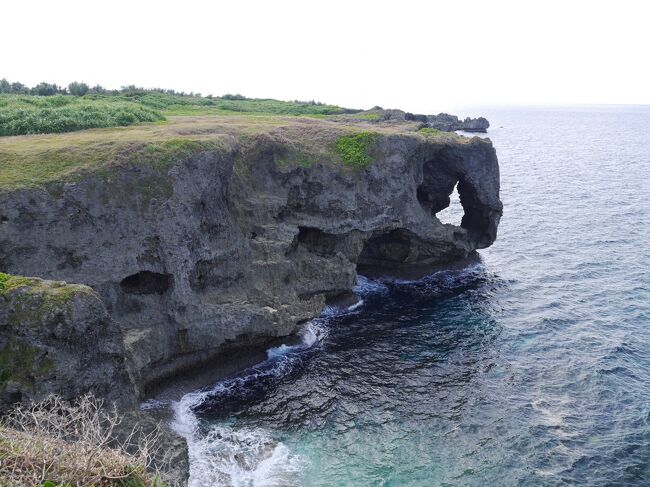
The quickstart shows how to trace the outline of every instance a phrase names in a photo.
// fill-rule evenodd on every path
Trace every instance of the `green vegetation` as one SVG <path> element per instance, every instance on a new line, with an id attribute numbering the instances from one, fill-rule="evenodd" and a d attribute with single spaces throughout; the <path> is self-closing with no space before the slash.
<path id="1" fill-rule="evenodd" d="M 418 132 L 414 123 L 371 124 L 358 120 L 357 115 L 320 119 L 314 115 L 304 117 L 258 112 L 227 111 L 207 116 L 169 116 L 166 122 L 76 131 L 67 133 L 34 135 L 23 137 L 0 137 L 0 191 L 24 188 L 41 188 L 55 196 L 63 195 L 64 183 L 81 181 L 92 175 L 99 176 L 112 187 L 102 189 L 91 184 L 86 188 L 91 191 L 115 191 L 118 196 L 143 205 L 153 197 L 172 195 L 172 184 L 168 172 L 173 165 L 201 151 L 240 155 L 247 160 L 255 160 L 256 154 L 261 141 L 272 142 L 278 165 L 307 167 L 320 164 L 352 169 L 366 167 L 379 152 L 375 155 L 374 143 L 384 136 L 401 135 L 437 141 L 452 140 L 456 143 L 472 143 L 472 139 L 430 129 Z M 276 101 L 266 104 L 259 101 L 223 98 L 223 102 L 249 104 L 248 108 L 269 109 Z M 148 93 L 148 101 L 182 100 L 184 96 Z M 76 99 L 85 100 L 97 95 L 87 95 Z M 55 96 L 48 99 L 74 98 Z M 115 100 L 127 98 L 115 96 Z"/>
<path id="2" fill-rule="evenodd" d="M 222 97 L 205 97 L 182 95 L 172 95 L 154 92 L 144 92 L 131 95 L 125 97 L 146 107 L 161 110 L 164 115 L 189 115 L 226 114 L 231 112 L 254 114 L 267 114 L 299 116 L 304 115 L 312 116 L 342 114 L 348 111 L 340 107 L 311 101 L 307 102 L 297 101 L 282 101 L 270 99 L 254 99 L 246 98 L 240 95 L 226 95 Z"/>
<path id="3" fill-rule="evenodd" d="M 45 281 L 37 278 L 30 278 L 0 273 L 0 300 L 12 291 L 17 290 L 10 309 L 8 324 L 14 326 L 23 327 L 43 327 L 44 317 L 53 315 L 62 311 L 67 311 L 69 301 L 76 292 L 90 290 L 84 286 L 70 285 L 60 282 Z M 15 382 L 29 389 L 33 387 L 33 379 L 49 373 L 54 367 L 53 361 L 34 347 L 25 342 L 9 338 L 0 352 L 0 390 L 4 388 L 9 380 Z"/>
<path id="4" fill-rule="evenodd" d="M 29 285 L 33 280 L 25 277 L 14 276 L 4 273 L 0 273 L 0 296 L 18 287 Z"/>
<path id="5" fill-rule="evenodd" d="M 164 121 L 166 116 L 193 115 L 262 114 L 320 117 L 356 112 L 336 106 L 313 101 L 282 101 L 270 99 L 253 99 L 238 95 L 225 95 L 221 97 L 203 96 L 192 93 L 188 94 L 171 90 L 140 88 L 132 85 L 123 87 L 119 90 L 107 90 L 100 86 L 90 87 L 86 83 L 72 82 L 66 88 L 50 83 L 41 83 L 32 88 L 2 79 L 0 83 L 0 136 L 67 132 L 91 128 L 126 126 L 148 122 Z"/>
<path id="6" fill-rule="evenodd" d="M 95 99 L 82 97 L 64 96 L 39 97 L 20 95 L 0 95 L 0 136 L 67 132 L 90 128 L 125 126 L 147 122 L 152 122 L 165 119 L 160 113 L 150 108 L 116 98 Z"/>
<path id="7" fill-rule="evenodd" d="M 115 176 L 115 167 L 139 165 L 154 170 L 142 175 L 144 179 L 149 178 L 149 182 L 135 178 L 132 183 L 143 192 L 171 194 L 171 187 L 165 173 L 174 163 L 202 150 L 215 149 L 223 146 L 222 137 L 213 136 L 208 140 L 180 136 L 164 127 L 148 126 L 128 132 L 121 128 L 108 129 L 92 132 L 81 132 L 31 138 L 14 138 L 0 139 L 0 188 L 43 187 L 49 183 L 57 181 L 76 181 L 90 170 L 107 180 Z M 138 188 L 132 187 L 133 192 L 137 192 Z"/>
<path id="8" fill-rule="evenodd" d="M 377 113 L 362 113 L 364 114 L 360 114 L 356 115 L 356 118 L 364 120 L 372 121 L 376 121 L 380 120 L 381 116 Z"/>
<path id="9" fill-rule="evenodd" d="M 335 147 L 338 154 L 341 158 L 344 164 L 355 167 L 364 168 L 368 166 L 372 160 L 370 152 L 371 148 L 380 139 L 380 134 L 371 132 L 361 132 L 354 134 L 341 136 L 336 140 Z"/>
<path id="10" fill-rule="evenodd" d="M 9 295 L 10 292 L 15 291 L 11 296 L 12 306 L 9 316 L 9 324 L 24 327 L 41 327 L 44 321 L 60 313 L 69 314 L 71 310 L 71 301 L 76 296 L 93 294 L 91 288 L 78 284 L 71 284 L 61 281 L 50 281 L 37 278 L 30 278 L 0 273 L 0 299 Z"/>
<path id="11" fill-rule="evenodd" d="M 424 127 L 424 128 L 419 129 L 419 133 L 429 136 L 432 136 L 449 135 L 454 133 L 448 132 L 444 132 L 440 130 L 433 128 L 428 127 Z"/>

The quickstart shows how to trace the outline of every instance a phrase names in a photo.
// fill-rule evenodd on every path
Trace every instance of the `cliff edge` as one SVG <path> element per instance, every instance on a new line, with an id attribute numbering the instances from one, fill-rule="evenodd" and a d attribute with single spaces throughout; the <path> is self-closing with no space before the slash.
<path id="1" fill-rule="evenodd" d="M 85 327 L 86 317 L 77 319 L 80 300 L 51 320 L 49 315 L 41 321 L 43 329 L 66 329 L 84 343 L 102 345 L 109 357 L 122 355 L 129 377 L 115 364 L 116 386 L 139 398 L 162 380 L 219 356 L 227 349 L 258 344 L 293 333 L 299 324 L 319 314 L 328 301 L 351 290 L 359 269 L 407 269 L 448 264 L 494 242 L 502 209 L 499 197 L 499 169 L 495 151 L 489 139 L 467 138 L 423 127 L 416 121 L 389 123 L 293 117 L 228 116 L 175 117 L 166 124 L 27 137 L 5 137 L 0 143 L 0 272 L 78 283 L 92 308 L 93 326 Z M 464 212 L 461 226 L 442 224 L 435 215 L 449 205 L 449 196 L 457 185 Z M 0 323 L 15 335 L 28 332 L 15 327 L 17 295 L 3 300 Z M 47 336 L 30 338 L 48 348 Z"/>

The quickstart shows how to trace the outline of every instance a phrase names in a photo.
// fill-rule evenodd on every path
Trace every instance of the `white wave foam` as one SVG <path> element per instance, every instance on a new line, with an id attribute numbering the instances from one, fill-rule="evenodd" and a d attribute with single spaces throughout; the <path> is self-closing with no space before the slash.
<path id="1" fill-rule="evenodd" d="M 326 335 L 327 330 L 324 324 L 315 320 L 306 324 L 299 333 L 302 339 L 298 345 L 281 345 L 267 350 L 267 360 L 252 370 L 245 376 L 227 380 L 216 384 L 209 390 L 193 392 L 185 395 L 182 399 L 174 404 L 174 419 L 172 423 L 173 429 L 187 440 L 190 463 L 190 476 L 189 487 L 218 486 L 247 487 L 287 487 L 299 485 L 299 479 L 305 463 L 301 457 L 293 454 L 284 444 L 273 439 L 271 433 L 261 429 L 232 428 L 226 425 L 214 425 L 208 428 L 207 432 L 202 430 L 199 420 L 193 411 L 194 407 L 200 404 L 211 394 L 224 394 L 243 384 L 262 375 L 273 375 L 280 376 L 292 369 L 291 354 L 306 350 L 321 342 Z"/>
<path id="2" fill-rule="evenodd" d="M 150 398 L 140 403 L 140 409 L 145 411 L 152 410 L 162 410 L 168 408 L 170 405 L 170 401 L 162 399 Z"/>
<path id="3" fill-rule="evenodd" d="M 310 348 L 316 343 L 321 341 L 325 338 L 327 330 L 323 324 L 311 321 L 307 323 L 300 331 L 299 333 L 302 339 L 302 349 Z"/>
<path id="4" fill-rule="evenodd" d="M 197 437 L 193 442 L 188 442 L 191 465 L 191 474 L 189 487 L 218 486 L 247 487 L 298 486 L 304 463 L 300 457 L 293 455 L 283 443 L 273 440 L 269 433 L 261 429 L 237 429 L 227 426 L 213 426 L 207 433 Z"/>
<path id="5" fill-rule="evenodd" d="M 300 474 L 304 467 L 304 462 L 298 455 L 293 455 L 283 443 L 274 440 L 269 433 L 261 429 L 236 429 L 226 425 L 213 425 L 205 432 L 201 430 L 199 421 L 193 411 L 193 407 L 201 403 L 210 391 L 189 393 L 174 405 L 175 416 L 172 425 L 175 431 L 187 440 L 190 465 L 189 487 L 221 486 L 236 487 L 266 487 L 299 485 Z"/>
<path id="6" fill-rule="evenodd" d="M 289 345 L 283 344 L 277 347 L 272 347 L 267 350 L 267 359 L 272 359 L 288 355 L 295 352 L 299 352 L 310 348 L 318 342 L 322 341 L 326 334 L 326 329 L 323 324 L 313 321 L 308 323 L 299 331 L 299 335 L 301 338 L 301 342 L 295 345 Z"/>
<path id="7" fill-rule="evenodd" d="M 326 318 L 339 316 L 347 314 L 352 312 L 363 306 L 364 300 L 359 298 L 359 300 L 353 304 L 347 307 L 333 306 L 330 305 L 326 306 L 321 314 L 321 318 Z"/>
<path id="8" fill-rule="evenodd" d="M 356 284 L 353 289 L 354 293 L 361 296 L 366 296 L 370 294 L 383 294 L 388 292 L 388 287 L 383 283 L 379 281 L 373 280 L 361 275 L 358 275 Z"/>
<path id="9" fill-rule="evenodd" d="M 363 299 L 359 299 L 359 301 L 358 301 L 347 308 L 347 311 L 350 312 L 355 310 L 359 308 L 364 304 L 364 300 Z"/>
<path id="10" fill-rule="evenodd" d="M 386 280 L 394 284 L 399 285 L 424 284 L 435 282 L 439 282 L 443 284 L 453 285 L 460 282 L 464 282 L 465 280 L 483 269 L 483 264 L 479 262 L 477 263 L 469 264 L 464 267 L 456 269 L 445 269 L 436 271 L 417 279 L 394 278 Z"/>

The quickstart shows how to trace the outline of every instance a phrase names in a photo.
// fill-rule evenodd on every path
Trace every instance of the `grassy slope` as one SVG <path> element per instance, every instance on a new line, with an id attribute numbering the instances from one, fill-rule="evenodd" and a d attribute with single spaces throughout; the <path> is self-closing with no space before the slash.
<path id="1" fill-rule="evenodd" d="M 164 123 L 118 128 L 96 129 L 59 134 L 0 137 L 0 189 L 13 189 L 43 186 L 51 182 L 74 181 L 90 171 L 108 176 L 115 168 L 128 164 L 150 164 L 164 171 L 176 161 L 203 150 L 230 150 L 238 144 L 245 146 L 264 134 L 287 149 L 278 156 L 278 163 L 308 166 L 314 163 L 333 164 L 361 168 L 372 162 L 369 151 L 382 135 L 407 134 L 416 137 L 464 140 L 451 133 L 430 134 L 425 132 L 417 133 L 415 123 L 385 126 L 368 122 L 351 123 L 329 120 L 299 117 L 231 114 L 193 117 L 171 117 Z"/>
<path id="2" fill-rule="evenodd" d="M 101 95 L 88 95 L 81 97 L 59 95 L 46 97 L 23 95 L 0 95 L 0 136 L 67 132 L 91 128 L 125 126 L 148 122 L 164 120 L 167 115 L 251 114 L 266 114 L 321 117 L 345 113 L 347 110 L 337 106 L 307 102 L 288 102 L 269 99 L 231 99 L 173 95 L 149 92 L 140 94 L 107 96 Z"/>
<path id="3" fill-rule="evenodd" d="M 52 182 L 74 181 L 89 171 L 110 175 L 113 169 L 125 164 L 152 164 L 156 169 L 167 170 L 175 161 L 205 149 L 229 149 L 238 144 L 243 144 L 261 134 L 268 134 L 287 149 L 277 157 L 279 164 L 296 164 L 308 166 L 314 163 L 332 163 L 360 169 L 372 162 L 371 150 L 382 134 L 406 133 L 415 134 L 416 125 L 412 123 L 394 124 L 373 123 L 377 119 L 341 107 L 310 102 L 288 102 L 266 99 L 212 98 L 147 92 L 127 95 L 50 96 L 0 95 L 0 135 L 10 133 L 58 132 L 54 134 L 41 134 L 0 137 L 0 189 L 13 189 L 46 185 Z M 419 133 L 423 137 L 447 138 L 456 136 L 425 129 Z M 105 126 L 87 131 L 79 129 Z"/>
<path id="4" fill-rule="evenodd" d="M 148 107 L 117 97 L 105 97 L 101 99 L 81 98 L 69 96 L 38 97 L 33 96 L 0 95 L 0 136 L 5 136 L 44 133 L 57 133 L 75 131 L 89 128 L 125 126 L 148 122 L 153 122 L 165 119 L 160 112 Z"/>

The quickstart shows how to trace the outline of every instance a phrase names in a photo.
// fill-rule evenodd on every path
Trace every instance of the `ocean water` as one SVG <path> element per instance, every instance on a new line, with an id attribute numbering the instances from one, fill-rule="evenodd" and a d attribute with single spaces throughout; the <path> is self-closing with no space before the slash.
<path id="1" fill-rule="evenodd" d="M 364 301 L 351 310 L 329 310 L 304 328 L 302 344 L 269 349 L 267 360 L 235 377 L 187 395 L 175 405 L 175 427 L 189 439 L 193 486 L 554 486 L 558 485 L 613 486 L 650 485 L 650 107 L 612 107 L 483 109 L 492 124 L 489 134 L 499 155 L 504 213 L 497 242 L 466 268 L 440 272 L 417 281 L 378 282 L 361 277 L 356 290 Z M 456 201 L 440 218 L 457 223 L 463 213 Z"/>

